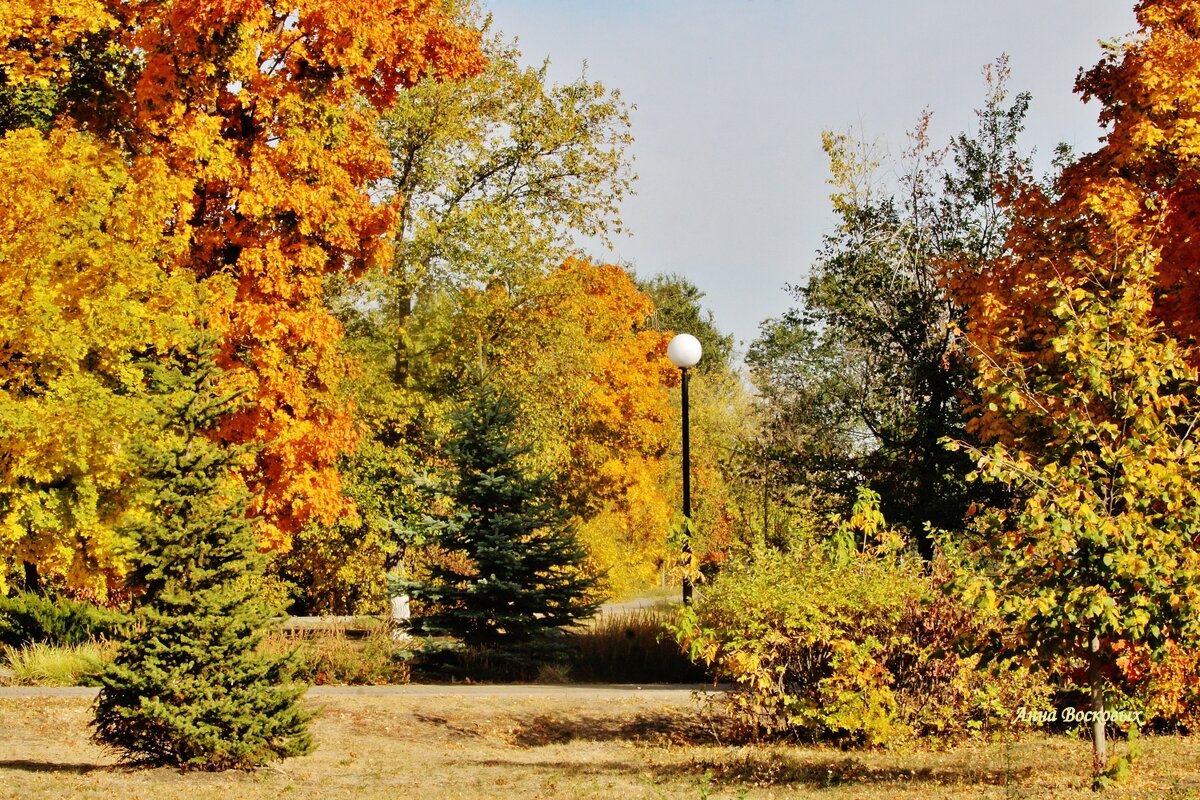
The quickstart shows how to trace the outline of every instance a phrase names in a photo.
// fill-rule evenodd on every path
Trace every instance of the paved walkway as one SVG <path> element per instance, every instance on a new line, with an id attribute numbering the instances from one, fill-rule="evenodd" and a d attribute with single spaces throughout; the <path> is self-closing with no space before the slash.
<path id="1" fill-rule="evenodd" d="M 407 684 L 384 686 L 312 686 L 306 694 L 311 697 L 365 696 L 451 697 L 574 698 L 584 701 L 600 701 L 633 695 L 660 700 L 688 700 L 693 692 L 710 694 L 723 692 L 726 687 L 715 688 L 709 684 L 427 684 Z M 94 698 L 99 690 L 93 687 L 0 687 L 0 698 L 66 697 Z"/>

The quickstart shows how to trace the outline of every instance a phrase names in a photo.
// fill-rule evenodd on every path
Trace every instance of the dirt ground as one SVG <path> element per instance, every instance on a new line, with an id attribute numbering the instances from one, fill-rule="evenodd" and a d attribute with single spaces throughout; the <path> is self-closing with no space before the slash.
<path id="1" fill-rule="evenodd" d="M 469 693 L 447 694 L 448 689 L 311 695 L 305 701 L 321 711 L 313 727 L 319 748 L 311 755 L 254 772 L 209 774 L 127 769 L 88 741 L 89 698 L 85 696 L 0 696 L 0 798 L 102 798 L 106 800 L 240 800 L 244 798 L 364 799 L 383 798 L 620 798 L 855 798 L 1094 797 L 1087 787 L 1088 745 L 1083 739 L 1036 737 L 1024 741 L 966 745 L 942 752 L 919 749 L 851 753 L 831 749 L 735 745 L 722 741 L 718 719 L 705 713 L 686 691 L 639 692 L 617 689 L 550 691 L 495 691 L 473 686 Z M 1146 738 L 1146 754 L 1133 785 L 1104 797 L 1200 798 L 1200 742 L 1178 738 Z"/>

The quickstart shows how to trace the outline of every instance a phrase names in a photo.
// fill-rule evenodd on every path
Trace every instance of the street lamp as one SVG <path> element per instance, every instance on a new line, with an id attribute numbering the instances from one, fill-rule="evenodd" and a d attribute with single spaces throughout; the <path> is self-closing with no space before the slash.
<path id="1" fill-rule="evenodd" d="M 690 479 L 690 455 L 688 389 L 689 375 L 688 370 L 699 362 L 702 354 L 701 343 L 691 334 L 683 333 L 675 336 L 668 344 L 667 355 L 672 364 L 681 370 L 682 445 L 683 513 L 686 521 L 690 522 L 691 514 Z M 684 605 L 690 605 L 692 597 L 690 530 L 685 529 L 683 547 L 686 564 L 682 586 L 682 601 Z"/>

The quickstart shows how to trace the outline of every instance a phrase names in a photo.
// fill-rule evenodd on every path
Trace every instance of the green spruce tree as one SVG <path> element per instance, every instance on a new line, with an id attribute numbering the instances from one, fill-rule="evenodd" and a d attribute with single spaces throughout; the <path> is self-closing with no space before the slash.
<path id="1" fill-rule="evenodd" d="M 595 584 L 581 569 L 585 554 L 562 510 L 552 501 L 550 475 L 528 473 L 522 461 L 530 449 L 513 442 L 516 413 L 513 402 L 502 394 L 483 388 L 455 418 L 456 437 L 446 447 L 455 475 L 448 493 L 457 512 L 443 519 L 427 518 L 425 523 L 448 556 L 432 567 L 430 581 L 405 583 L 402 587 L 427 610 L 414 622 L 419 631 L 455 636 L 501 673 L 513 677 L 526 676 L 539 665 L 561 660 L 568 646 L 563 628 L 596 612 L 597 604 L 590 596 Z"/>
<path id="2" fill-rule="evenodd" d="M 244 452 L 215 443 L 208 434 L 236 405 L 236 397 L 220 392 L 211 344 L 199 342 L 183 351 L 149 361 L 147 373 L 161 432 L 158 439 L 141 444 L 147 502 L 144 513 L 128 527 L 138 547 L 127 583 L 137 598 L 129 636 L 102 677 L 102 687 L 95 706 L 94 741 L 117 751 L 127 763 L 213 770 L 250 767 L 312 750 L 312 742 L 306 728 L 309 715 L 297 707 L 304 687 L 291 683 L 288 659 L 261 656 L 256 652 L 271 611 L 258 594 L 263 567 L 246 513 L 249 494 L 232 472 Z"/>

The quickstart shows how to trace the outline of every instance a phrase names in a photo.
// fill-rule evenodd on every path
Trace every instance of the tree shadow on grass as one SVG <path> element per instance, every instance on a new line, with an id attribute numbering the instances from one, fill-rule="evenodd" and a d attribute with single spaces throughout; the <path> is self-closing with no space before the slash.
<path id="1" fill-rule="evenodd" d="M 419 712 L 414 712 L 413 717 L 417 722 L 430 727 L 439 728 L 456 737 L 477 738 L 482 738 L 484 733 L 477 722 L 467 722 L 460 720 L 454 720 L 437 715 Z"/>
<path id="2" fill-rule="evenodd" d="M 608 714 L 597 712 L 543 714 L 510 717 L 511 725 L 503 736 L 511 744 L 525 749 L 581 742 L 634 742 L 654 747 L 698 748 L 676 762 L 644 764 L 640 758 L 574 762 L 569 757 L 530 761 L 520 758 L 479 760 L 480 765 L 543 770 L 568 775 L 639 774 L 667 782 L 691 782 L 711 780 L 714 787 L 791 786 L 810 789 L 855 786 L 875 788 L 881 796 L 901 786 L 928 787 L 944 786 L 977 787 L 1027 784 L 1034 776 L 1034 768 L 1000 759 L 981 759 L 972 752 L 861 753 L 783 746 L 728 747 L 721 724 L 699 711 L 680 709 L 631 714 Z"/>
<path id="3" fill-rule="evenodd" d="M 617 716 L 581 713 L 561 714 L 543 714 L 517 719 L 508 737 L 512 744 L 523 747 L 536 747 L 580 741 L 604 742 L 617 740 L 658 744 L 715 744 L 718 740 L 710 724 L 701 716 L 687 709 L 674 712 L 647 712 Z"/>
<path id="4" fill-rule="evenodd" d="M 601 776 L 621 774 L 634 774 L 643 773 L 647 770 L 638 763 L 627 760 L 580 761 L 566 759 L 531 761 L 512 759 L 489 758 L 470 761 L 473 765 L 481 767 L 500 767 L 507 771 L 535 770 L 563 776 Z"/>
<path id="5" fill-rule="evenodd" d="M 649 772 L 662 780 L 696 780 L 708 774 L 716 786 L 787 785 L 816 788 L 852 785 L 878 787 L 881 792 L 898 785 L 935 786 L 992 786 L 1019 785 L 1032 777 L 1033 768 L 1016 764 L 978 761 L 969 752 L 958 756 L 942 753 L 897 754 L 891 757 L 783 747 L 718 748 L 699 751 L 683 762 L 658 764 L 651 767 L 629 763 L 526 763 L 578 774 Z M 701 712 L 681 710 L 621 715 L 594 713 L 544 714 L 516 718 L 506 737 L 515 746 L 530 748 L 566 744 L 577 741 L 600 742 L 613 741 L 636 742 L 653 746 L 713 747 L 722 745 L 720 725 Z"/>
<path id="6" fill-rule="evenodd" d="M 87 763 L 68 763 L 41 761 L 26 759 L 11 759 L 7 760 L 0 760 L 0 771 L 9 770 L 28 772 L 35 772 L 77 774 L 81 775 L 96 772 L 109 772 L 121 769 L 118 767 Z"/>
<path id="7" fill-rule="evenodd" d="M 735 756 L 692 759 L 689 763 L 658 765 L 653 771 L 663 778 L 682 778 L 709 774 L 715 785 L 788 785 L 825 788 L 840 786 L 878 786 L 881 792 L 888 786 L 902 785 L 967 786 L 989 786 L 1018 785 L 1032 777 L 1033 768 L 978 764 L 962 759 L 945 759 L 941 763 L 905 766 L 901 763 L 873 765 L 853 755 L 840 755 L 817 752 L 802 752 L 795 755 L 777 750 L 756 750 Z M 897 755 L 894 761 L 902 762 L 905 757 Z"/>
<path id="8" fill-rule="evenodd" d="M 810 753 L 793 757 L 771 751 L 733 758 L 701 758 L 673 764 L 647 763 L 637 758 L 594 760 L 576 760 L 565 758 L 537 760 L 494 758 L 470 760 L 475 767 L 498 767 L 514 771 L 537 771 L 559 776 L 588 777 L 639 775 L 653 784 L 702 783 L 715 789 L 771 786 L 816 789 L 857 786 L 871 788 L 882 797 L 905 785 L 915 787 L 918 793 L 940 786 L 956 787 L 963 789 L 1026 784 L 1034 776 L 1031 768 L 988 769 L 965 763 L 949 763 L 926 767 L 872 766 L 854 757 Z"/>

